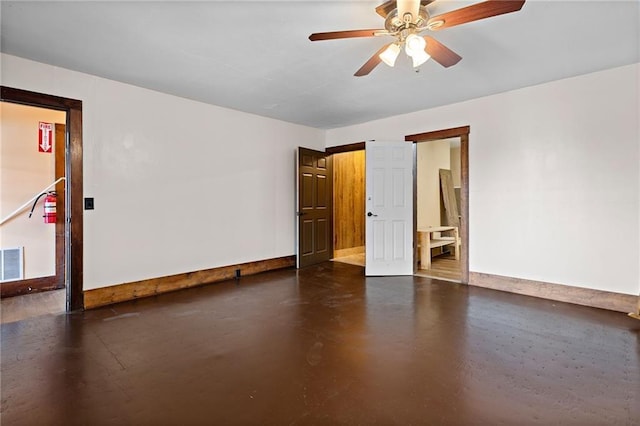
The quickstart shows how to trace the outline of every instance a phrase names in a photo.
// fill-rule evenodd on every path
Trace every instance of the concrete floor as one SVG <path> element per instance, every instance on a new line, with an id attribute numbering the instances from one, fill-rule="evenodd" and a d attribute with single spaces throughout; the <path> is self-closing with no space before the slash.
<path id="1" fill-rule="evenodd" d="M 55 290 L 39 292 L 0 299 L 0 313 L 1 323 L 6 323 L 13 322 L 48 314 L 60 314 L 65 312 L 66 298 L 66 289 Z"/>
<path id="2" fill-rule="evenodd" d="M 538 424 L 597 425 L 637 425 L 640 420 L 640 322 L 623 314 L 415 277 L 364 278 L 362 267 L 332 262 L 299 270 L 283 270 L 80 313 L 45 316 L 1 325 L 2 425 L 85 424 L 89 425 L 292 424 L 389 424 L 516 425 Z"/>

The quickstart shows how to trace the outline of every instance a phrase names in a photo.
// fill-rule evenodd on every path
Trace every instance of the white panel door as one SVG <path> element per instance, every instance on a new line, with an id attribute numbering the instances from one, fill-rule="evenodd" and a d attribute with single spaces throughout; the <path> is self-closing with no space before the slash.
<path id="1" fill-rule="evenodd" d="M 413 261 L 413 144 L 406 142 L 373 142 L 366 142 L 366 261 L 365 274 L 369 276 L 410 275 L 414 274 Z"/>

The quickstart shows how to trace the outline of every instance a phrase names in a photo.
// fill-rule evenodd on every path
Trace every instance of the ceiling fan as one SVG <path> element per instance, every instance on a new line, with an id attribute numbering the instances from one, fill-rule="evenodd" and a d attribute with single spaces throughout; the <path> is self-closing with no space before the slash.
<path id="1" fill-rule="evenodd" d="M 489 0 L 445 13 L 431 17 L 426 7 L 436 0 L 389 0 L 377 7 L 376 12 L 385 19 L 385 29 L 369 29 L 314 33 L 308 38 L 313 41 L 363 37 L 386 36 L 393 36 L 396 40 L 383 46 L 353 75 L 358 76 L 366 76 L 381 62 L 393 67 L 403 45 L 408 56 L 412 58 L 413 68 L 421 65 L 431 57 L 444 67 L 449 67 L 458 63 L 463 58 L 430 36 L 419 36 L 423 31 L 435 31 L 503 14 L 519 11 L 526 0 Z"/>

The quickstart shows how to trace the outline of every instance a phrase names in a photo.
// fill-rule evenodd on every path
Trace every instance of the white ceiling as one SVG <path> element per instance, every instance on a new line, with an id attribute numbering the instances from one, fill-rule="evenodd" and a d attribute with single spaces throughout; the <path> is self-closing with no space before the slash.
<path id="1" fill-rule="evenodd" d="M 447 70 L 431 59 L 415 73 L 403 53 L 393 69 L 381 64 L 367 77 L 354 77 L 353 73 L 380 47 L 391 39 L 384 37 L 309 42 L 309 33 L 352 29 L 383 28 L 383 20 L 373 9 L 383 1 L 237 1 L 160 1 L 103 2 L 91 1 L 52 2 L 4 1 L 0 3 L 2 52 L 220 106 L 319 128 L 334 128 L 452 103 L 595 71 L 640 62 L 639 32 L 640 4 L 639 0 L 619 1 L 566 1 L 528 0 L 521 11 L 434 32 L 432 36 L 463 57 L 461 62 Z M 432 16 L 477 2 L 438 0 L 429 7 Z"/>

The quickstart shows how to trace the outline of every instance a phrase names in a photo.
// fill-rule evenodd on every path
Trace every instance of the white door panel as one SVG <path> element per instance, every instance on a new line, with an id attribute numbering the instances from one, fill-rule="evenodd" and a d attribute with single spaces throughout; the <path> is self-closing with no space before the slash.
<path id="1" fill-rule="evenodd" d="M 366 142 L 366 206 L 367 210 L 366 227 L 366 275 L 413 275 L 413 144 L 405 142 Z"/>

